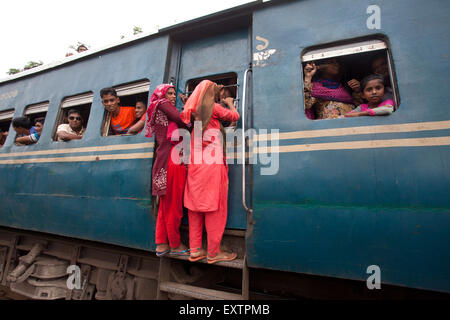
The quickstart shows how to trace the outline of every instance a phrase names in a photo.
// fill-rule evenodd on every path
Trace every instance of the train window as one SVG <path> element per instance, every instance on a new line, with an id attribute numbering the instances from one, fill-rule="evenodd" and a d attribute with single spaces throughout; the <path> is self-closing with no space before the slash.
<path id="1" fill-rule="evenodd" d="M 14 113 L 14 110 L 6 110 L 8 111 L 4 111 L 0 112 L 0 148 L 3 146 L 6 140 L 9 130 L 10 132 L 10 127 Z"/>
<path id="2" fill-rule="evenodd" d="M 195 88 L 201 81 L 205 80 L 209 80 L 224 86 L 224 90 L 221 94 L 225 97 L 232 97 L 234 100 L 234 106 L 238 109 L 239 102 L 237 78 L 237 73 L 225 73 L 227 74 L 222 74 L 204 77 L 189 80 L 186 84 L 186 95 L 189 96 L 193 92 Z M 225 123 L 222 123 L 224 127 L 234 128 L 236 127 L 236 123 L 223 122 Z"/>
<path id="3" fill-rule="evenodd" d="M 53 134 L 53 140 L 58 142 L 57 130 L 59 125 L 69 123 L 68 118 L 68 112 L 73 109 L 79 112 L 82 119 L 82 125 L 85 129 L 88 123 L 91 107 L 93 99 L 93 93 L 91 92 L 81 94 L 72 96 L 64 98 L 61 104 Z"/>
<path id="4" fill-rule="evenodd" d="M 36 120 L 40 120 L 43 118 L 44 122 L 48 110 L 49 102 L 47 101 L 45 102 L 30 105 L 26 107 L 24 112 L 24 116 L 28 117 L 31 121 L 32 125 L 36 127 L 37 126 L 36 121 Z M 38 131 L 42 130 L 44 125 L 45 125 L 45 121 L 44 123 L 40 123 L 43 125 Z M 40 132 L 39 133 L 40 136 Z"/>
<path id="5" fill-rule="evenodd" d="M 376 114 L 387 114 L 394 112 L 399 107 L 399 99 L 392 60 L 387 39 L 383 37 L 379 39 L 365 39 L 358 41 L 349 41 L 334 45 L 321 46 L 306 49 L 301 58 L 303 72 L 304 98 L 304 108 L 306 117 L 313 120 L 340 118 L 352 111 L 366 111 L 375 114 L 367 108 L 368 103 L 360 87 L 360 83 L 363 78 L 372 74 L 379 74 L 384 80 L 384 96 L 377 98 L 372 104 L 382 106 L 386 104 L 387 108 L 378 108 Z M 395 104 L 391 109 L 391 104 Z M 386 100 L 394 101 L 392 103 Z"/>
<path id="6" fill-rule="evenodd" d="M 136 107 L 136 102 L 141 101 L 147 106 L 148 104 L 148 98 L 150 85 L 150 81 L 147 79 L 127 84 L 116 86 L 114 87 L 120 100 L 120 106 L 131 107 Z M 111 127 L 111 113 L 105 110 L 103 119 L 103 123 L 101 128 L 101 132 L 102 136 L 111 136 L 115 135 Z"/>

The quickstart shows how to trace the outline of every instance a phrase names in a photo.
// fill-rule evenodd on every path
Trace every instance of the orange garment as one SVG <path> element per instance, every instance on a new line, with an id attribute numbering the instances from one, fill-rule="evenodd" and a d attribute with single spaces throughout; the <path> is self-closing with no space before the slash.
<path id="1" fill-rule="evenodd" d="M 208 255 L 211 257 L 215 257 L 220 251 L 220 245 L 225 228 L 227 219 L 227 208 L 228 186 L 228 172 L 226 167 L 222 165 L 220 171 L 222 178 L 218 188 L 220 196 L 218 208 L 216 211 L 208 212 L 200 212 L 188 210 L 189 224 L 189 243 L 191 252 L 198 252 L 202 246 L 202 238 L 204 225 L 206 227 L 207 235 L 207 241 Z"/>
<path id="2" fill-rule="evenodd" d="M 119 114 L 115 117 L 111 117 L 111 127 L 115 134 L 126 134 L 129 128 L 135 123 L 136 119 L 135 108 L 133 107 L 127 107 L 121 106 L 120 109 Z"/>
<path id="3" fill-rule="evenodd" d="M 222 195 L 220 189 L 221 184 L 226 184 L 228 189 L 228 179 L 227 175 L 223 176 L 222 173 L 223 167 L 227 168 L 225 155 L 223 153 L 223 146 L 220 137 L 220 120 L 235 122 L 240 118 L 238 113 L 222 107 L 222 105 L 215 103 L 211 119 L 203 135 L 202 143 L 195 142 L 195 127 L 191 136 L 191 160 L 188 166 L 188 175 L 185 192 L 184 203 L 185 207 L 193 211 L 207 212 L 219 210 L 219 203 Z M 214 159 L 221 160 L 220 163 L 212 163 L 208 164 L 208 158 L 212 155 Z M 202 159 L 195 158 L 200 152 L 202 156 Z M 213 131 L 207 131 L 211 129 L 216 129 Z M 202 150 L 197 149 L 201 146 Z"/>
<path id="4" fill-rule="evenodd" d="M 223 154 L 223 148 L 220 129 L 220 124 L 219 120 L 226 121 L 236 121 L 240 118 L 238 113 L 224 108 L 218 104 L 215 103 L 211 119 L 202 138 L 212 141 L 204 141 L 201 143 L 194 143 L 195 127 L 192 134 L 191 157 L 191 162 L 188 166 L 188 175 L 185 188 L 184 205 L 188 209 L 190 249 L 194 252 L 201 248 L 203 227 L 205 226 L 207 231 L 207 238 L 208 256 L 215 257 L 220 251 L 220 245 L 225 228 L 227 219 L 228 175 L 228 168 L 226 162 L 226 155 Z M 194 163 L 195 149 L 201 148 L 202 159 L 198 164 Z M 218 160 L 219 163 L 206 164 L 207 158 L 212 155 L 212 159 Z M 217 129 L 213 131 L 207 131 L 210 129 Z"/>
<path id="5" fill-rule="evenodd" d="M 239 113 L 223 108 L 220 104 L 214 103 L 214 97 L 217 87 L 214 83 L 208 80 L 203 80 L 196 88 L 186 103 L 180 117 L 186 124 L 191 121 L 193 115 L 195 119 L 203 121 L 199 127 L 196 123 L 191 135 L 191 160 L 189 165 L 184 197 L 184 206 L 188 208 L 189 220 L 189 237 L 191 252 L 197 252 L 201 246 L 203 226 L 206 226 L 208 243 L 208 255 L 213 258 L 219 253 L 219 249 L 226 223 L 227 213 L 228 175 L 226 157 L 223 153 L 223 140 L 221 136 L 219 120 L 235 122 L 239 119 Z M 196 132 L 202 128 L 202 133 Z"/>

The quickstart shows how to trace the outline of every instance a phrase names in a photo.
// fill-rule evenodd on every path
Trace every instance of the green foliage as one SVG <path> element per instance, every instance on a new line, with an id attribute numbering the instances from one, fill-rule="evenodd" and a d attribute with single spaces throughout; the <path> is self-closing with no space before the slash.
<path id="1" fill-rule="evenodd" d="M 12 75 L 18 73 L 22 71 L 21 69 L 12 68 L 11 67 L 7 73 L 8 75 Z"/>
<path id="2" fill-rule="evenodd" d="M 41 61 L 37 62 L 33 61 L 29 61 L 24 67 L 24 70 L 28 70 L 39 66 L 43 64 L 43 62 Z"/>
<path id="3" fill-rule="evenodd" d="M 140 27 L 134 26 L 133 31 L 133 35 L 135 35 L 143 32 L 142 28 Z"/>
<path id="4" fill-rule="evenodd" d="M 34 61 L 29 61 L 24 67 L 23 69 L 11 68 L 10 68 L 8 72 L 5 72 L 9 75 L 17 74 L 18 73 L 27 70 L 43 65 L 43 62 L 41 61 L 38 62 Z"/>

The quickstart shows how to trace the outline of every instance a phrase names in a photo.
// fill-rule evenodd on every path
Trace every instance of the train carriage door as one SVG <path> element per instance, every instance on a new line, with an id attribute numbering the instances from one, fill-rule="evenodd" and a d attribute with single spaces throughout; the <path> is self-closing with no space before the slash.
<path id="1" fill-rule="evenodd" d="M 250 59 L 249 45 L 250 43 L 248 26 L 243 28 L 226 32 L 217 32 L 213 35 L 193 40 L 189 38 L 181 41 L 179 67 L 177 86 L 177 93 L 190 93 L 201 80 L 208 79 L 229 88 L 229 94 L 234 97 L 238 112 L 242 117 L 242 90 L 244 74 L 249 65 Z M 236 147 L 235 151 L 239 153 L 238 142 L 234 143 L 231 138 L 227 140 L 228 149 L 229 179 L 228 204 L 228 216 L 226 229 L 246 229 L 246 213 L 242 206 L 242 169 L 237 160 L 235 153 L 230 153 L 233 143 Z M 236 129 L 242 128 L 242 118 L 235 124 L 229 124 L 228 128 L 224 126 L 226 131 L 237 134 Z M 182 105 L 178 98 L 177 106 L 181 111 Z M 249 121 L 247 117 L 245 126 L 249 128 Z"/>

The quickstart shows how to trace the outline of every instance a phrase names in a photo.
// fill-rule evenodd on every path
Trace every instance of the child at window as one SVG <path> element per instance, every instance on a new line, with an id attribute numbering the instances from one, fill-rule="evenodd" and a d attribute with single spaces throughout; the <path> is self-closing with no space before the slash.
<path id="1" fill-rule="evenodd" d="M 127 133 L 130 134 L 134 135 L 140 133 L 144 127 L 145 126 L 146 116 L 145 116 L 147 109 L 146 105 L 143 101 L 139 100 L 136 102 L 135 109 L 136 119 L 135 124 L 131 127 L 130 128 Z"/>
<path id="2" fill-rule="evenodd" d="M 31 126 L 31 121 L 26 117 L 17 117 L 19 118 L 14 118 L 12 122 L 13 128 L 16 131 L 17 135 L 15 142 L 16 145 L 26 145 L 35 143 L 39 140 L 40 132 L 37 131 L 35 126 Z M 42 131 L 43 120 L 37 125 Z"/>
<path id="3" fill-rule="evenodd" d="M 384 83 L 384 78 L 382 75 L 374 74 L 366 77 L 361 81 L 362 95 L 363 98 L 369 102 L 366 104 L 362 104 L 352 111 L 345 114 L 345 117 L 373 116 L 385 115 L 389 115 L 393 112 L 395 104 L 393 100 L 389 99 L 383 100 L 384 92 L 385 88 Z"/>

